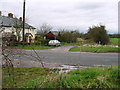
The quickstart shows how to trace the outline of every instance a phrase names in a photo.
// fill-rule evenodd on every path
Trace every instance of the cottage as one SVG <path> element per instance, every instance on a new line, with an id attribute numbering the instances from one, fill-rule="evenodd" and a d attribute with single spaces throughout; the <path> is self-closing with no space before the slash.
<path id="1" fill-rule="evenodd" d="M 44 39 L 50 40 L 54 40 L 55 38 L 55 36 L 51 31 L 45 35 Z"/>
<path id="2" fill-rule="evenodd" d="M 3 32 L 3 37 L 5 37 L 8 32 L 10 36 L 10 34 L 15 35 L 16 35 L 18 41 L 22 41 L 23 39 L 23 28 L 22 30 L 23 24 L 22 17 L 19 18 L 19 19 L 15 17 L 14 18 L 12 13 L 8 13 L 8 16 L 2 16 L 1 14 L 1 10 L 0 13 L 0 27 L 3 31 L 2 34 Z M 34 42 L 35 36 L 35 28 L 32 26 L 26 23 L 25 24 L 25 30 L 24 35 L 25 33 L 25 38 L 26 42 L 31 43 L 29 42 Z"/>

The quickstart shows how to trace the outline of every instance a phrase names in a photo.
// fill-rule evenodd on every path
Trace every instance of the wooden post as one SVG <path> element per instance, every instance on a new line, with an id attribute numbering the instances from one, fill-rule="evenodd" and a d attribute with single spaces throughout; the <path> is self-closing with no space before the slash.
<path id="1" fill-rule="evenodd" d="M 25 0 L 24 0 L 23 7 L 23 44 L 25 41 Z"/>

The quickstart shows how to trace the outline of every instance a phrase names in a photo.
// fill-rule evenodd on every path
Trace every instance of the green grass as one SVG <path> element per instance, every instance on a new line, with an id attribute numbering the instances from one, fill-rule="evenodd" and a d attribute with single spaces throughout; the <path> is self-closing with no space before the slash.
<path id="1" fill-rule="evenodd" d="M 40 78 L 40 80 L 43 79 L 46 75 L 52 71 L 54 71 L 54 69 L 52 70 L 53 69 L 43 68 L 45 69 L 32 67 L 30 68 L 14 68 L 14 69 L 13 71 L 10 67 L 10 70 L 11 76 L 8 76 L 8 68 L 4 68 L 3 71 L 3 81 L 2 85 L 3 83 L 3 88 L 8 88 L 17 87 L 15 88 L 20 87 L 21 84 L 24 83 L 29 82 L 27 81 L 35 79 L 36 81 L 36 78 Z M 13 80 L 14 77 L 14 82 Z"/>
<path id="2" fill-rule="evenodd" d="M 119 84 L 118 84 L 120 80 L 119 81 L 117 77 L 118 73 L 118 69 L 116 67 L 102 68 L 96 67 L 94 68 L 89 68 L 80 70 L 76 70 L 68 73 L 68 74 L 62 76 L 62 81 L 60 81 L 60 84 L 63 86 L 61 87 L 70 88 L 117 88 Z"/>
<path id="3" fill-rule="evenodd" d="M 76 45 L 76 43 L 73 43 L 61 42 L 61 45 Z"/>
<path id="4" fill-rule="evenodd" d="M 77 45 L 81 43 L 79 42 L 69 43 L 65 42 L 61 42 L 61 45 Z"/>
<path id="5" fill-rule="evenodd" d="M 23 49 L 32 49 L 33 48 L 38 50 L 49 49 L 55 48 L 55 46 L 46 46 L 34 45 L 26 45 L 24 46 L 12 46 L 8 48 L 12 48 Z"/>
<path id="6" fill-rule="evenodd" d="M 117 66 L 105 67 L 96 67 L 88 68 L 84 69 L 76 70 L 63 74 L 59 74 L 54 72 L 55 70 L 50 69 L 30 68 L 15 68 L 15 72 L 14 76 L 17 83 L 16 86 L 16 88 L 117 88 L 119 87 L 120 89 L 120 83 L 119 85 L 120 79 L 119 77 L 118 79 L 118 66 L 116 65 Z M 4 82 L 3 85 L 5 87 L 10 87 L 10 83 L 11 84 L 14 82 L 10 82 L 10 80 L 8 76 L 7 75 L 2 78 L 5 80 L 7 80 L 5 84 Z M 4 68 L 4 74 L 6 70 Z M 53 73 L 50 73 L 51 70 Z"/>
<path id="7" fill-rule="evenodd" d="M 119 43 L 120 39 L 118 38 L 110 38 L 110 43 L 117 45 L 120 45 L 120 41 Z"/>
<path id="8" fill-rule="evenodd" d="M 89 46 L 77 46 L 79 47 L 74 47 L 69 50 L 70 51 L 78 51 L 91 52 L 95 52 L 99 53 L 104 52 L 118 52 L 120 48 L 109 46 L 101 46 L 97 47 Z"/>

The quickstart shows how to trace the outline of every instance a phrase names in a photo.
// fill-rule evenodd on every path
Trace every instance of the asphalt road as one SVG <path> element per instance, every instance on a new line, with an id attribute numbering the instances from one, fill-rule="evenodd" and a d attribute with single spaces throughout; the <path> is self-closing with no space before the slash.
<path id="1" fill-rule="evenodd" d="M 72 64 L 87 65 L 114 65 L 118 64 L 118 54 L 112 53 L 108 53 L 106 54 L 102 53 L 100 54 L 90 53 L 76 52 L 78 53 L 72 52 L 39 52 L 38 50 L 39 55 L 41 55 L 45 57 L 43 60 L 45 62 L 49 63 L 53 63 L 68 64 Z"/>
<path id="2" fill-rule="evenodd" d="M 118 63 L 118 53 L 98 53 L 82 52 L 68 52 L 69 48 L 73 47 L 71 46 L 62 46 L 64 47 L 59 47 L 55 49 L 47 50 L 36 50 L 37 54 L 41 57 L 42 57 L 42 60 L 47 63 L 51 63 L 64 64 L 68 64 L 75 65 L 73 64 L 77 65 L 75 64 L 79 65 L 83 65 L 87 66 L 86 65 L 90 66 L 97 65 L 117 65 Z M 36 59 L 24 56 L 21 56 L 23 57 L 19 57 L 23 60 L 36 60 Z M 29 50 L 25 50 L 26 53 L 30 53 L 34 55 L 36 54 L 33 51 Z"/>

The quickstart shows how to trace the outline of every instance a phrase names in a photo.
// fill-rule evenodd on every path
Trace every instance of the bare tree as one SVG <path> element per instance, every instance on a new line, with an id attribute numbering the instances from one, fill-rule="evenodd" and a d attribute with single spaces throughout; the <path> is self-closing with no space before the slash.
<path id="1" fill-rule="evenodd" d="M 18 20 L 17 16 L 16 18 L 15 16 L 13 23 L 14 24 L 13 27 L 15 28 L 15 32 L 17 37 L 17 40 L 20 41 L 21 37 L 22 25 L 22 21 Z"/>
<path id="2" fill-rule="evenodd" d="M 38 30 L 37 33 L 41 35 L 45 35 L 46 34 L 52 30 L 52 26 L 47 24 L 48 23 L 43 23 Z"/>

